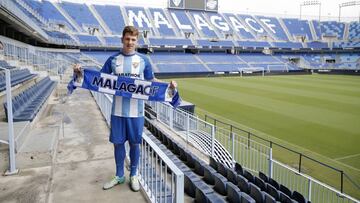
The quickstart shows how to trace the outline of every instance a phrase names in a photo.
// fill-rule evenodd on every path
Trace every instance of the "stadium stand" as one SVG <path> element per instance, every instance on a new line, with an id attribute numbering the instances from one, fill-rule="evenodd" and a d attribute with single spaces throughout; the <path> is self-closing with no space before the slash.
<path id="1" fill-rule="evenodd" d="M 120 8 L 119 6 L 111 5 L 94 5 L 94 6 L 96 10 L 107 25 L 111 30 L 113 34 L 117 34 L 121 35 L 122 33 L 122 31 L 125 26 L 125 22 L 122 15 L 121 14 Z"/>
<path id="2" fill-rule="evenodd" d="M 278 20 L 274 17 L 256 16 L 257 20 L 258 18 L 260 23 L 261 22 L 264 26 L 263 26 L 264 28 L 269 30 L 268 32 L 273 34 L 278 40 L 283 41 L 287 41 L 289 40 L 285 32 L 281 26 Z"/>
<path id="3" fill-rule="evenodd" d="M 349 40 L 360 40 L 360 23 L 358 22 L 351 22 L 349 26 Z"/>
<path id="4" fill-rule="evenodd" d="M 205 18 L 202 14 L 202 12 L 198 12 L 194 11 L 193 12 L 189 12 L 191 17 L 192 17 L 192 21 L 197 25 L 197 29 L 202 33 L 201 37 L 202 36 L 205 38 L 218 38 L 217 34 L 215 33 L 214 28 L 211 27 L 209 23 L 205 20 Z"/>
<path id="5" fill-rule="evenodd" d="M 175 36 L 174 28 L 167 17 L 164 10 L 159 8 L 149 8 L 150 12 L 151 12 L 152 18 L 155 23 L 154 23 L 156 28 L 158 29 L 160 36 L 166 37 L 169 36 Z"/>
<path id="6" fill-rule="evenodd" d="M 190 39 L 175 39 L 157 38 L 149 38 L 149 41 L 151 45 L 159 46 L 161 45 L 165 45 L 182 46 L 186 46 L 193 45 Z"/>
<path id="7" fill-rule="evenodd" d="M 234 45 L 232 41 L 228 41 L 227 39 L 227 41 L 223 40 L 219 41 L 201 40 L 197 40 L 197 44 L 200 46 L 209 46 L 213 47 L 216 46 L 229 47 L 233 47 Z"/>
<path id="8" fill-rule="evenodd" d="M 306 20 L 301 20 L 293 18 L 294 19 L 289 19 L 283 18 L 285 19 L 282 19 L 287 28 L 289 32 L 293 37 L 296 36 L 305 36 L 307 40 L 312 41 L 313 39 L 311 31 L 309 26 L 309 22 Z"/>
<path id="9" fill-rule="evenodd" d="M 319 23 L 319 22 L 314 20 L 312 22 L 314 26 L 314 28 L 316 32 L 317 37 L 320 39 L 324 36 L 330 36 L 335 37 L 338 39 L 343 39 L 344 35 L 344 30 L 345 26 L 344 23 L 340 23 L 333 21 L 323 22 Z"/>
<path id="10" fill-rule="evenodd" d="M 100 24 L 92 14 L 87 5 L 85 4 L 81 4 L 64 1 L 60 3 L 60 5 L 72 18 L 82 29 L 83 27 L 83 31 L 86 32 L 88 27 L 97 28 L 103 33 L 103 29 Z"/>
<path id="11" fill-rule="evenodd" d="M 229 21 L 228 25 L 231 25 L 233 29 L 239 36 L 240 39 L 255 39 L 254 35 L 252 33 L 249 28 L 245 27 L 242 22 L 241 23 L 239 19 L 235 14 L 225 13 L 223 15 L 225 19 L 226 19 L 228 23 Z"/>
<path id="12" fill-rule="evenodd" d="M 15 122 L 22 121 L 32 121 L 36 116 L 56 85 L 56 82 L 51 81 L 49 77 L 46 77 L 31 87 L 12 99 L 13 119 Z M 7 118 L 7 103 L 4 103 L 4 109 Z"/>
<path id="13" fill-rule="evenodd" d="M 33 78 L 37 75 L 35 74 L 31 74 L 29 70 L 27 69 L 11 69 L 11 73 L 10 71 L 11 77 L 11 86 L 14 86 L 24 82 Z M 6 87 L 5 73 L 4 71 L 0 71 L 0 91 L 4 91 Z"/>

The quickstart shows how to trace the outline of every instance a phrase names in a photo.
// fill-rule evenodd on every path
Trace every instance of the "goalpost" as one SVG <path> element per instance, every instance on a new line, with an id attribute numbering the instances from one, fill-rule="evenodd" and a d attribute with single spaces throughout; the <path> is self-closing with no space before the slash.
<path id="1" fill-rule="evenodd" d="M 271 64 L 267 65 L 267 68 L 270 73 L 272 71 L 270 70 L 276 71 L 289 72 L 289 69 L 287 64 Z"/>
<path id="2" fill-rule="evenodd" d="M 248 74 L 261 73 L 262 77 L 263 75 L 264 77 L 265 69 L 264 67 L 252 67 L 248 68 L 239 68 L 240 75 L 242 78 L 243 74 Z"/>

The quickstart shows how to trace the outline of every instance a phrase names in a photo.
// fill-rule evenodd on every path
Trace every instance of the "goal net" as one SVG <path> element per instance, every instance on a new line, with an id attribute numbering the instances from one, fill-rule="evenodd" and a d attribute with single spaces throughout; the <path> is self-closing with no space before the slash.
<path id="1" fill-rule="evenodd" d="M 265 68 L 261 67 L 252 67 L 248 68 L 239 68 L 240 76 L 242 77 L 244 75 L 259 74 L 262 76 L 264 76 Z"/>
<path id="2" fill-rule="evenodd" d="M 271 72 L 289 72 L 289 69 L 287 64 L 269 64 L 267 67 L 268 71 Z"/>

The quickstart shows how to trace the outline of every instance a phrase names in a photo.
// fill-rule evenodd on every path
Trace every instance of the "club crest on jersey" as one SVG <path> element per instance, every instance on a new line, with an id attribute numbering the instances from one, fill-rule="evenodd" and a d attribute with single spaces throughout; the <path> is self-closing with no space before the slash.
<path id="1" fill-rule="evenodd" d="M 136 69 L 139 65 L 139 62 L 133 62 L 132 65 L 132 67 Z"/>

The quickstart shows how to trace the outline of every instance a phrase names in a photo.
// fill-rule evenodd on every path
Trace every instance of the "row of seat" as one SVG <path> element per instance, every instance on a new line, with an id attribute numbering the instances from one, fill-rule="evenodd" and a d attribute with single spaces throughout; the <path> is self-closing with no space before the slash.
<path id="1" fill-rule="evenodd" d="M 212 167 L 188 150 L 178 142 L 166 135 L 162 130 L 158 129 L 147 120 L 144 125 L 156 136 L 150 136 L 159 147 L 174 163 L 184 174 L 184 189 L 186 194 L 195 199 L 195 202 L 227 202 L 225 201 L 234 202 L 255 203 L 254 199 L 244 192 L 239 195 L 235 201 L 232 195 L 232 190 L 238 189 L 238 187 L 230 182 L 221 174 L 216 172 Z"/>
<path id="2" fill-rule="evenodd" d="M 234 168 L 230 168 L 222 163 L 218 162 L 214 158 L 210 158 L 210 165 L 208 165 L 183 147 L 176 141 L 168 137 L 161 131 L 148 122 L 146 126 L 162 141 L 158 141 L 162 146 L 161 142 L 163 143 L 164 147 L 160 147 L 165 151 L 173 151 L 167 153 L 170 158 L 176 162 L 178 161 L 177 157 L 173 155 L 173 153 L 179 156 L 180 161 L 183 161 L 186 165 L 182 163 L 176 163 L 183 172 L 185 171 L 185 191 L 191 196 L 196 195 L 196 189 L 199 183 L 195 184 L 198 180 L 195 175 L 186 175 L 188 168 L 193 169 L 196 174 L 203 177 L 203 180 L 208 184 L 213 185 L 216 192 L 222 195 L 226 195 L 229 202 L 239 202 L 244 197 L 248 199 L 249 196 L 256 202 L 275 202 L 296 203 L 294 202 L 304 203 L 308 202 L 303 195 L 296 191 L 292 191 L 285 186 L 278 183 L 273 179 L 268 177 L 263 173 L 259 171 L 259 178 L 243 168 L 240 164 L 236 163 Z M 149 118 L 154 116 L 147 114 Z"/>
<path id="3" fill-rule="evenodd" d="M 0 67 L 8 69 L 12 69 L 16 67 L 10 65 L 4 60 L 0 60 Z"/>
<path id="4" fill-rule="evenodd" d="M 261 172 L 259 172 L 259 178 L 264 181 L 266 186 L 267 186 L 266 191 L 270 194 L 276 199 L 281 199 L 281 196 L 284 194 L 296 201 L 300 203 L 309 203 L 312 201 L 308 201 L 302 194 L 297 191 L 292 191 L 287 187 L 284 185 L 280 184 L 275 180 L 269 177 L 263 173 Z"/>
<path id="5" fill-rule="evenodd" d="M 35 74 L 31 74 L 29 70 L 27 69 L 11 69 L 10 73 L 11 81 L 11 86 L 14 86 L 21 83 L 31 79 L 35 77 L 37 75 Z M 5 90 L 6 88 L 6 78 L 5 71 L 1 71 L 0 74 L 0 92 Z"/>
<path id="6" fill-rule="evenodd" d="M 57 82 L 51 81 L 49 77 L 46 77 L 39 82 L 32 86 L 13 98 L 12 101 L 13 119 L 15 122 L 20 121 L 32 121 L 35 117 L 55 87 Z M 8 118 L 7 111 L 7 103 L 4 103 L 4 108 L 6 116 Z"/>

